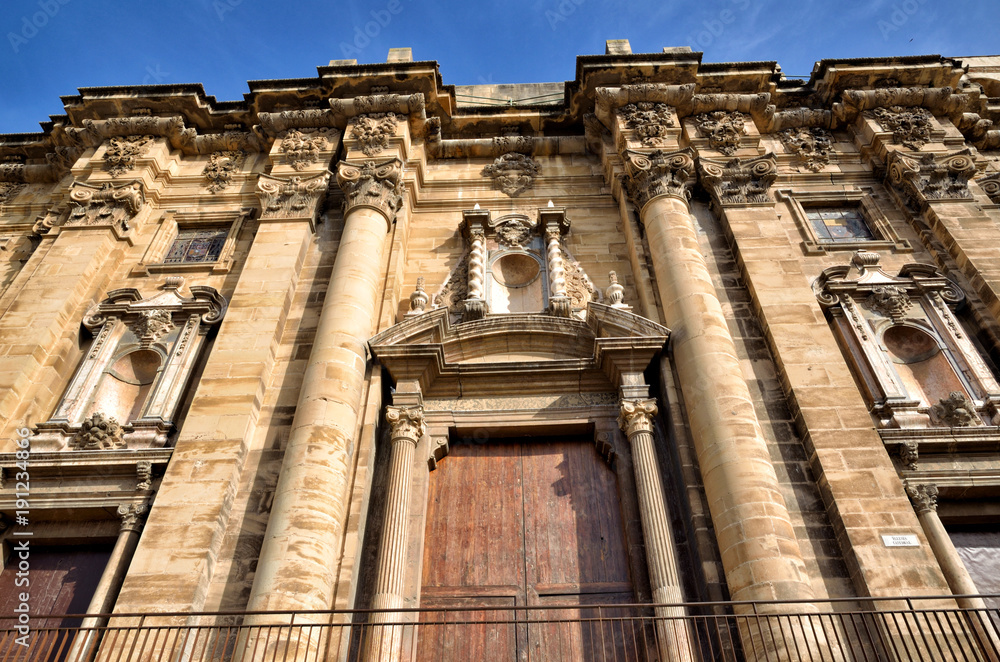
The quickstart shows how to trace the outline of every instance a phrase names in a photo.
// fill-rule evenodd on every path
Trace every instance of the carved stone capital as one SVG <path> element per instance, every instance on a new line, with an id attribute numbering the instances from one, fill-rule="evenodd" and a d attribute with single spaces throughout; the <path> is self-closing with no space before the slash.
<path id="1" fill-rule="evenodd" d="M 689 149 L 672 152 L 658 150 L 648 153 L 627 150 L 623 155 L 626 173 L 625 185 L 629 196 L 640 212 L 650 200 L 662 196 L 674 197 L 686 202 L 690 197 L 690 190 L 696 181 L 693 152 Z"/>
<path id="2" fill-rule="evenodd" d="M 904 486 L 907 495 L 910 499 L 917 514 L 921 514 L 937 510 L 937 503 L 938 489 L 936 485 L 930 484 L 913 484 L 905 481 Z"/>
<path id="3" fill-rule="evenodd" d="M 141 181 L 135 180 L 124 184 L 116 186 L 109 182 L 100 187 L 82 182 L 74 182 L 70 191 L 71 206 L 69 216 L 65 222 L 65 226 L 98 226 L 107 225 L 124 231 L 129 229 L 131 220 L 140 212 L 146 202 Z"/>
<path id="4" fill-rule="evenodd" d="M 404 440 L 416 445 L 426 430 L 422 407 L 406 407 L 388 406 L 386 410 L 386 420 L 390 423 L 392 441 Z"/>
<path id="5" fill-rule="evenodd" d="M 918 156 L 895 151 L 891 153 L 888 166 L 888 178 L 891 183 L 899 188 L 918 206 L 932 201 L 949 200 L 972 200 L 972 195 L 968 186 L 969 179 L 975 174 L 975 158 L 968 149 L 951 154 L 936 155 L 928 153 Z"/>
<path id="6" fill-rule="evenodd" d="M 703 183 L 711 192 L 716 202 L 721 206 L 738 206 L 773 202 L 768 191 L 777 177 L 776 161 L 772 153 L 749 159 L 733 159 L 724 163 L 703 158 L 698 159 Z"/>
<path id="7" fill-rule="evenodd" d="M 658 410 L 655 399 L 637 399 L 635 400 L 622 400 L 620 407 L 620 414 L 618 420 L 619 425 L 629 438 L 638 433 L 653 433 L 653 418 Z"/>
<path id="8" fill-rule="evenodd" d="M 338 184 L 345 193 L 345 214 L 358 207 L 367 207 L 377 210 L 385 216 L 387 223 L 391 223 L 402 204 L 402 196 L 404 189 L 402 177 L 402 162 L 398 158 L 378 163 L 374 161 L 356 162 L 343 161 L 339 163 L 337 173 Z"/>
<path id="9" fill-rule="evenodd" d="M 994 204 L 1000 204 L 1000 173 L 994 173 L 976 180 L 979 185 L 982 189 L 989 197 Z"/>
<path id="10" fill-rule="evenodd" d="M 286 179 L 263 174 L 258 179 L 256 191 L 261 202 L 262 212 L 261 219 L 306 218 L 313 219 L 325 198 L 329 183 L 330 173 L 326 172 L 306 178 L 295 176 Z"/>
<path id="11" fill-rule="evenodd" d="M 130 503 L 126 504 L 120 504 L 117 509 L 117 513 L 121 520 L 121 531 L 132 531 L 137 532 L 141 531 L 148 508 L 147 504 L 143 503 Z"/>

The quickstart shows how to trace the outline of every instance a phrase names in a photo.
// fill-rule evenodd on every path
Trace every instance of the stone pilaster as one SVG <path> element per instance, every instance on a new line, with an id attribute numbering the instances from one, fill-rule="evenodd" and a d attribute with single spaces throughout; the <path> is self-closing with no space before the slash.
<path id="1" fill-rule="evenodd" d="M 391 429 L 390 438 L 391 450 L 385 516 L 380 539 L 376 586 L 372 608 L 379 610 L 399 609 L 404 606 L 404 582 L 406 566 L 406 551 L 409 539 L 408 518 L 411 479 L 410 472 L 416 446 L 425 431 L 422 407 L 399 407 L 391 406 L 386 409 L 386 420 Z M 403 625 L 378 625 L 369 630 L 365 658 L 370 662 L 395 662 L 401 659 Z M 375 624 L 398 623 L 404 617 L 400 612 L 382 611 L 372 615 L 371 622 Z"/>
<path id="2" fill-rule="evenodd" d="M 688 191 L 694 182 L 694 161 L 690 150 L 668 153 L 656 151 L 649 155 L 626 152 L 626 185 L 644 224 L 667 326 L 673 330 L 672 347 L 688 417 L 732 597 L 736 600 L 810 599 L 813 594 L 798 545 L 730 332 L 698 242 L 695 226 L 687 204 Z"/>
<path id="3" fill-rule="evenodd" d="M 657 407 L 654 399 L 623 399 L 620 408 L 619 424 L 629 441 L 631 448 L 637 494 L 645 544 L 653 601 L 662 604 L 676 604 L 683 601 L 677 569 L 674 544 L 654 447 L 653 428 Z M 658 607 L 656 613 L 665 620 L 657 621 L 657 637 L 662 659 L 679 660 L 690 660 L 694 658 L 684 620 L 684 610 L 679 607 Z"/>
<path id="4" fill-rule="evenodd" d="M 367 365 L 366 342 L 375 327 L 376 304 L 380 290 L 382 257 L 387 231 L 402 203 L 402 163 L 397 159 L 382 162 L 340 163 L 337 178 L 346 195 L 344 228 L 302 385 L 266 531 L 248 610 L 293 610 L 330 609 L 333 601 L 335 563 L 343 537 L 352 457 Z"/>

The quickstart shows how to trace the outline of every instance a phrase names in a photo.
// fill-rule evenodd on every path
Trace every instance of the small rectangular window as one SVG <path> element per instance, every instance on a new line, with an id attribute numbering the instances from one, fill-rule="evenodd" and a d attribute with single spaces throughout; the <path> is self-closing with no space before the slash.
<path id="1" fill-rule="evenodd" d="M 179 229 L 175 240 L 163 261 L 164 264 L 198 263 L 208 263 L 218 261 L 226 240 L 229 230 L 228 228 L 197 228 L 195 229 Z"/>
<path id="2" fill-rule="evenodd" d="M 841 207 L 834 208 L 806 208 L 805 212 L 817 236 L 818 242 L 840 242 L 871 241 L 875 238 L 859 208 Z"/>

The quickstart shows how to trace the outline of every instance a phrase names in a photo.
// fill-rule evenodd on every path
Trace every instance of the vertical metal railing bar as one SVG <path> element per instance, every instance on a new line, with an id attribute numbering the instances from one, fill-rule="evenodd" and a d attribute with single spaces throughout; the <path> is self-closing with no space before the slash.
<path id="1" fill-rule="evenodd" d="M 946 612 L 939 613 L 939 617 L 949 623 L 949 627 L 951 631 L 955 632 L 956 645 L 962 653 L 964 660 L 968 660 L 970 653 L 974 662 L 981 662 L 980 652 L 974 633 L 967 628 L 965 622 L 961 619 L 956 617 L 955 613 Z"/>
<path id="2" fill-rule="evenodd" d="M 953 637 L 948 637 L 948 628 L 940 621 L 936 610 L 926 610 L 924 618 L 928 625 L 928 629 L 936 648 L 942 654 L 941 661 L 950 658 L 944 657 L 946 647 L 951 653 L 951 660 L 958 662 L 959 659 L 952 647 L 952 641 Z M 934 627 L 935 623 L 937 626 L 936 630 Z"/>
<path id="3" fill-rule="evenodd" d="M 913 660 L 911 653 L 911 647 L 916 646 L 916 639 L 913 634 L 910 624 L 910 619 L 906 616 L 907 612 L 889 612 L 900 636 L 898 636 L 893 640 L 897 645 L 901 645 L 906 653 L 906 660 Z M 899 627 L 900 619 L 904 627 Z M 919 647 L 917 650 L 919 661 Z M 903 634 L 904 629 L 906 634 L 904 638 Z"/>

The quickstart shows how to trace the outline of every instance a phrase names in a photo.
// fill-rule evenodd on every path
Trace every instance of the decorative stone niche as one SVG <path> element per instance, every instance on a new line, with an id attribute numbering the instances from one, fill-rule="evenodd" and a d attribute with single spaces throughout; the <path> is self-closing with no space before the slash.
<path id="1" fill-rule="evenodd" d="M 574 308 L 568 290 L 562 237 L 568 232 L 570 225 L 563 208 L 548 207 L 539 210 L 537 220 L 522 214 L 508 214 L 493 220 L 489 211 L 476 209 L 465 211 L 462 229 L 469 246 L 467 297 L 464 302 L 465 320 L 479 319 L 487 314 L 528 313 L 547 313 L 568 318 Z"/>
<path id="2" fill-rule="evenodd" d="M 32 447 L 49 451 L 72 449 L 86 450 L 159 448 L 166 445 L 181 401 L 210 329 L 222 320 L 228 304 L 213 287 L 191 286 L 191 298 L 180 295 L 183 278 L 171 276 L 160 295 L 145 300 L 135 288 L 110 291 L 108 297 L 85 314 L 83 324 L 95 337 L 52 417 L 36 427 Z"/>
<path id="3" fill-rule="evenodd" d="M 931 265 L 908 264 L 893 278 L 879 266 L 880 256 L 875 252 L 859 251 L 854 254 L 849 267 L 834 267 L 824 271 L 814 285 L 819 300 L 829 313 L 839 341 L 862 386 L 880 428 L 949 428 L 1000 424 L 1000 387 L 953 312 L 964 300 L 964 294 Z"/>

